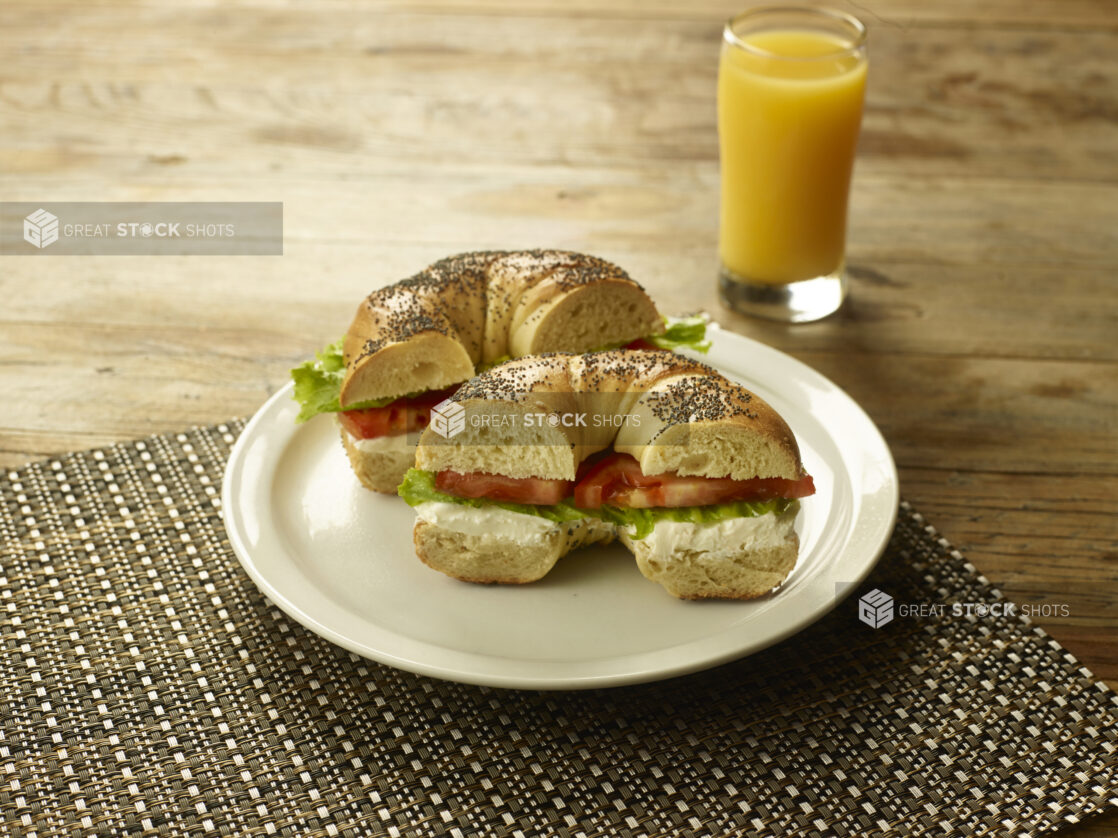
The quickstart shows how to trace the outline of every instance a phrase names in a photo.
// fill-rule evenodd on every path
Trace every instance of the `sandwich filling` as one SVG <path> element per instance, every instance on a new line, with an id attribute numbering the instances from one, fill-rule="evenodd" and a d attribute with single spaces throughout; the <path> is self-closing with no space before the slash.
<path id="1" fill-rule="evenodd" d="M 338 340 L 317 353 L 315 358 L 291 370 L 294 387 L 293 397 L 301 406 L 295 421 L 302 423 L 321 413 L 337 413 L 344 428 L 357 440 L 405 434 L 426 428 L 433 407 L 454 393 L 457 385 L 446 389 L 390 396 L 341 407 L 340 393 L 346 370 L 342 348 L 343 340 Z M 624 347 L 632 349 L 657 349 L 669 351 L 686 348 L 705 353 L 711 344 L 705 339 L 706 321 L 701 315 L 683 318 L 664 318 L 665 328 L 663 332 L 633 341 Z M 503 358 L 481 366 L 478 373 L 507 359 Z M 596 351 L 621 348 L 617 346 L 605 346 Z"/>
<path id="2" fill-rule="evenodd" d="M 780 514 L 773 513 L 752 517 L 731 518 L 710 523 L 702 524 L 665 520 L 656 524 L 652 532 L 642 541 L 648 548 L 646 559 L 666 564 L 682 551 L 704 555 L 712 559 L 732 559 L 744 552 L 769 547 L 784 540 L 792 528 L 796 509 L 791 507 Z"/>
<path id="3" fill-rule="evenodd" d="M 423 501 L 415 506 L 416 513 L 421 520 L 447 530 L 466 535 L 487 537 L 513 541 L 525 545 L 541 542 L 559 530 L 560 524 L 544 517 L 516 512 L 495 505 L 491 506 L 473 507 L 453 502 L 439 501 Z"/>
<path id="4" fill-rule="evenodd" d="M 518 533 L 543 533 L 562 523 L 589 519 L 612 525 L 632 539 L 642 540 L 656 532 L 659 540 L 706 531 L 713 538 L 725 537 L 740 540 L 757 527 L 732 526 L 732 522 L 750 519 L 794 517 L 800 499 L 815 492 L 811 476 L 796 480 L 768 478 L 743 481 L 667 474 L 645 476 L 632 456 L 609 452 L 584 465 L 575 481 L 507 478 L 499 475 L 409 469 L 397 492 L 426 521 L 461 533 L 465 522 L 483 532 L 498 532 L 510 526 Z M 689 525 L 696 530 L 657 527 L 664 522 Z M 543 519 L 537 524 L 519 520 L 522 516 Z"/>

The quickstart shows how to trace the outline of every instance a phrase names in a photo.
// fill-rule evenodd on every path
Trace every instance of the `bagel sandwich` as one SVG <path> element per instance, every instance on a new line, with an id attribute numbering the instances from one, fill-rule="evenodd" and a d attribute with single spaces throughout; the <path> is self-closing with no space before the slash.
<path id="1" fill-rule="evenodd" d="M 346 335 L 292 371 L 295 398 L 300 404 L 299 423 L 325 412 L 337 415 L 343 444 L 356 475 L 367 488 L 392 494 L 414 460 L 415 433 L 427 426 L 431 409 L 476 373 L 509 358 L 555 351 L 580 352 L 630 345 L 656 349 L 694 348 L 705 352 L 705 319 L 698 317 L 670 320 L 662 317 L 642 287 L 617 266 L 595 257 L 564 250 L 470 252 L 441 260 L 412 277 L 374 291 L 361 302 Z"/>
<path id="2" fill-rule="evenodd" d="M 815 493 L 813 481 L 804 469 L 793 432 L 770 405 L 705 364 L 671 353 L 642 350 L 617 350 L 579 355 L 560 353 L 511 360 L 468 381 L 449 400 L 467 420 L 453 436 L 428 428 L 419 436 L 415 467 L 409 470 L 397 491 L 417 513 L 413 539 L 419 559 L 453 578 L 473 582 L 526 583 L 541 579 L 563 555 L 583 545 L 620 540 L 633 554 L 641 573 L 681 599 L 750 599 L 778 587 L 795 565 L 799 544 L 794 524 L 800 499 Z"/>

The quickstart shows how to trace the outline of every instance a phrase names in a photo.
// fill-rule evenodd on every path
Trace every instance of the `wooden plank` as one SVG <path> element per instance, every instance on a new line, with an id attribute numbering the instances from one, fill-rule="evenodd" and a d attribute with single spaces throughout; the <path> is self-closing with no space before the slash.
<path id="1" fill-rule="evenodd" d="M 493 166 L 401 166 L 395 170 L 284 179 L 284 188 L 266 187 L 254 198 L 284 201 L 286 260 L 301 257 L 305 243 L 350 243 L 378 250 L 427 244 L 432 254 L 491 247 L 562 246 L 601 251 L 662 251 L 668 249 L 664 231 L 669 229 L 671 249 L 681 264 L 706 260 L 707 275 L 714 270 L 717 235 L 718 177 L 715 165 L 696 163 L 662 171 L 510 165 L 500 174 Z M 1112 266 L 1118 249 L 1118 184 L 997 179 L 898 178 L 858 175 L 851 199 L 849 261 L 871 267 L 878 261 L 921 262 L 938 266 L 987 265 L 996 271 L 1003 268 Z M 64 194 L 68 200 L 235 200 L 243 197 L 264 173 L 223 174 L 212 169 L 204 174 L 185 171 L 144 179 L 112 179 L 108 173 L 86 178 L 75 172 L 20 177 L 17 187 L 7 191 L 6 200 L 40 201 Z"/>
<path id="2" fill-rule="evenodd" d="M 1118 415 L 1118 365 L 1009 359 L 894 357 L 871 352 L 845 357 L 804 352 L 797 355 L 849 392 L 873 416 L 892 446 L 898 463 L 907 466 L 1020 473 L 1058 472 L 1097 475 L 1118 473 L 1114 442 L 1115 420 Z"/>
<path id="3" fill-rule="evenodd" d="M 197 164 L 237 173 L 312 168 L 361 173 L 379 160 L 427 165 L 437 161 L 661 167 L 685 160 L 717 161 L 714 100 L 719 21 L 651 20 L 636 29 L 626 20 L 400 14 L 385 17 L 344 8 L 331 15 L 309 15 L 299 7 L 231 16 L 220 8 L 90 8 L 62 17 L 14 17 L 10 33 L 43 26 L 43 34 L 0 43 L 20 59 L 1 68 L 2 169 L 13 171 L 108 170 L 121 166 L 151 177 L 198 174 Z M 872 66 L 859 166 L 862 174 L 1072 178 L 1093 182 L 1118 182 L 1118 159 L 1113 153 L 1118 105 L 1118 33 L 1113 28 L 1088 31 L 976 29 L 881 28 L 872 30 Z"/>
<path id="4" fill-rule="evenodd" d="M 595 0 L 456 0 L 318 0 L 324 17 L 355 9 L 366 15 L 410 15 L 439 16 L 463 14 L 486 18 L 529 17 L 587 18 L 598 21 L 615 19 L 645 23 L 658 20 L 678 21 L 712 17 L 723 20 L 748 6 L 739 0 L 690 0 L 686 4 L 673 0 L 630 0 L 602 3 Z M 963 0 L 926 3 L 919 0 L 889 0 L 869 6 L 845 0 L 831 0 L 828 4 L 871 20 L 898 27 L 913 27 L 928 22 L 947 22 L 962 26 L 1093 28 L 1115 28 L 1112 5 L 1105 0 L 1048 0 L 1023 3 L 1012 0 L 990 0 L 979 5 Z M 52 4 L 63 13 L 91 8 L 101 12 L 124 8 L 136 14 L 147 9 L 175 8 L 174 0 L 73 0 Z M 301 5 L 297 0 L 238 0 L 235 10 L 242 14 L 290 10 Z M 19 7 L 35 7 L 35 3 L 23 0 Z"/>
<path id="5" fill-rule="evenodd" d="M 907 224 L 889 243 L 883 214 L 879 246 L 869 247 L 864 240 L 854 243 L 850 259 L 851 286 L 848 301 L 835 316 L 816 323 L 791 326 L 741 316 L 721 306 L 714 278 L 718 267 L 714 241 L 690 249 L 651 247 L 638 250 L 602 246 L 598 250 L 626 267 L 647 286 L 664 311 L 672 313 L 705 310 L 726 327 L 792 354 L 834 352 L 836 361 L 877 353 L 893 358 L 910 355 L 957 355 L 990 358 L 1036 358 L 1101 361 L 1118 361 L 1118 309 L 1114 297 L 1113 266 L 1071 268 L 1059 265 L 1000 265 L 978 261 L 968 264 L 935 264 L 933 236 L 919 252 L 930 264 L 893 260 L 893 252 L 911 250 L 905 239 Z M 940 217 L 949 225 L 950 212 L 945 211 Z"/>
<path id="6" fill-rule="evenodd" d="M 1115 502 L 1118 497 L 1118 477 L 1111 475 L 1088 481 L 1069 475 L 1012 474 L 943 469 L 905 467 L 901 472 L 903 494 L 930 522 L 949 521 L 940 531 L 971 559 L 995 585 L 1019 597 L 1018 601 L 1062 602 L 1061 597 L 1073 595 L 1085 606 L 1081 613 L 1070 615 L 1069 625 L 1084 625 L 1118 620 L 1118 603 L 1110 593 L 1118 584 L 1118 519 L 1115 515 Z"/>
<path id="7" fill-rule="evenodd" d="M 616 260 L 644 283 L 664 313 L 676 314 L 706 309 L 723 325 L 787 352 L 833 353 L 849 359 L 885 346 L 892 356 L 968 356 L 1096 361 L 1118 361 L 1115 315 L 1106 303 L 1113 284 L 1104 270 L 1039 267 L 992 271 L 978 266 L 950 267 L 889 263 L 854 267 L 851 295 L 844 309 L 827 321 L 794 327 L 748 319 L 720 307 L 713 277 L 716 260 L 712 252 L 681 254 L 658 250 L 633 251 L 576 246 Z M 293 352 L 305 351 L 346 327 L 357 304 L 371 288 L 409 275 L 450 251 L 427 247 L 302 247 L 302 254 L 262 261 L 254 272 L 242 260 L 217 257 L 104 258 L 78 282 L 74 281 L 70 259 L 7 259 L 10 269 L 0 281 L 0 292 L 8 301 L 0 317 L 0 330 L 11 324 L 73 320 L 78 312 L 86 324 L 142 324 L 199 330 L 240 326 L 247 330 L 273 329 Z"/>

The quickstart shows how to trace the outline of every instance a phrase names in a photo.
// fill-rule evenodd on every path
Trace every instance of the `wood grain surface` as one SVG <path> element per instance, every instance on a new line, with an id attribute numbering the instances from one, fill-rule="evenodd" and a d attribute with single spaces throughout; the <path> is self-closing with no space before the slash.
<path id="1" fill-rule="evenodd" d="M 1118 445 L 1118 18 L 1109 0 L 882 1 L 846 5 L 870 26 L 870 83 L 852 198 L 848 256 L 853 280 L 850 300 L 839 314 L 817 324 L 788 327 L 748 320 L 720 308 L 715 290 L 718 171 L 714 94 L 720 26 L 740 3 L 615 0 L 459 0 L 299 3 L 282 0 L 190 5 L 172 1 L 43 3 L 5 0 L 0 13 L 0 201 L 283 201 L 283 257 L 0 257 L 0 465 L 251 413 L 287 380 L 287 369 L 342 331 L 363 294 L 459 250 L 543 246 L 584 250 L 623 264 L 670 313 L 705 309 L 724 325 L 801 358 L 846 389 L 878 423 L 897 457 L 903 495 L 1015 602 L 1067 605 L 1067 613 L 1036 620 L 1098 675 L 1118 686 Z M 1081 835 L 1115 834 L 1118 818 L 1074 829 Z"/>

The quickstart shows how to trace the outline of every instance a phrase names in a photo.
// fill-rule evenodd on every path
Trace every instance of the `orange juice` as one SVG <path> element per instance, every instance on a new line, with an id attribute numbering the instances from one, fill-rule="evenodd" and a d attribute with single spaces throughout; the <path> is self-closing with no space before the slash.
<path id="1" fill-rule="evenodd" d="M 725 269 L 752 282 L 777 285 L 828 276 L 841 271 L 844 257 L 848 195 L 862 112 L 867 71 L 865 51 L 849 37 L 819 30 L 785 28 L 728 34 L 722 45 L 718 84 L 718 116 L 721 164 L 720 256 Z"/>

